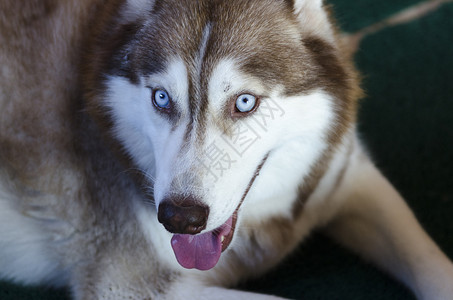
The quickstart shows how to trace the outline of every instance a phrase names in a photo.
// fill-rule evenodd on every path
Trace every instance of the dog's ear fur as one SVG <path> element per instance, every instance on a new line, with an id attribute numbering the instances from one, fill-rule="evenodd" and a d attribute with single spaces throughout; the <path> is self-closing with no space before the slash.
<path id="1" fill-rule="evenodd" d="M 323 3 L 323 0 L 285 0 L 292 8 L 294 13 L 299 21 L 302 32 L 308 35 L 320 36 L 329 41 L 333 43 L 335 42 L 334 29 L 330 20 L 328 12 Z"/>

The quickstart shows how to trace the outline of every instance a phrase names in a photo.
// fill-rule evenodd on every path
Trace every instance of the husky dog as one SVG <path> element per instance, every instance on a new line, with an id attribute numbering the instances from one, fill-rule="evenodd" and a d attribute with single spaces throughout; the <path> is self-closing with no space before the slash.
<path id="1" fill-rule="evenodd" d="M 357 101 L 361 94 L 356 73 L 321 0 L 26 0 L 1 0 L 0 7 L 0 277 L 28 284 L 70 285 L 74 299 L 270 299 L 274 297 L 227 289 L 244 279 L 260 275 L 277 264 L 315 228 L 322 227 L 329 236 L 378 265 L 409 286 L 419 299 L 450 299 L 453 294 L 453 265 L 422 229 L 401 197 L 370 161 L 357 138 L 355 125 Z"/>

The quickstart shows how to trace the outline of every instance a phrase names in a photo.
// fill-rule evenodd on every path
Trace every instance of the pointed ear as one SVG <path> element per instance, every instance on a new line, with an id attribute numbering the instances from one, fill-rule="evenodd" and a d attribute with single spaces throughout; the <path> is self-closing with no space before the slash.
<path id="1" fill-rule="evenodd" d="M 294 11 L 301 26 L 302 32 L 308 35 L 313 35 L 321 37 L 333 43 L 335 42 L 335 33 L 334 28 L 331 21 L 330 21 L 328 12 L 323 3 L 323 0 L 285 0 L 293 4 Z"/>

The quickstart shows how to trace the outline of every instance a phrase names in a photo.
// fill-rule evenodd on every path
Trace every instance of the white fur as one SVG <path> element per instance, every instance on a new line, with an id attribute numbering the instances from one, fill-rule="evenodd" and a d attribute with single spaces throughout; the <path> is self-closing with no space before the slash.
<path id="1" fill-rule="evenodd" d="M 154 74 L 144 79 L 144 83 L 146 87 L 153 88 L 164 88 L 168 92 L 174 103 L 178 105 L 179 110 L 183 113 L 188 111 L 188 73 L 186 65 L 181 57 L 175 57 L 169 59 L 168 68 L 162 73 Z"/>
<path id="2" fill-rule="evenodd" d="M 145 237 L 148 241 L 157 251 L 156 256 L 160 258 L 165 264 L 175 270 L 181 271 L 181 268 L 176 259 L 175 255 L 168 255 L 169 253 L 173 253 L 170 242 L 172 234 L 165 230 L 162 230 L 162 225 L 157 221 L 157 217 L 156 213 L 151 211 L 144 205 L 143 205 L 139 198 L 138 201 L 135 201 L 135 211 L 140 225 L 144 233 Z"/>
<path id="3" fill-rule="evenodd" d="M 206 52 L 207 45 L 209 40 L 212 28 L 212 24 L 208 23 L 205 27 L 203 31 L 203 34 L 201 42 L 199 47 L 199 51 L 198 56 L 196 62 L 196 71 L 198 76 L 198 80 L 201 80 L 201 76 L 202 68 L 203 63 Z"/>
<path id="4" fill-rule="evenodd" d="M 67 283 L 67 273 L 66 275 L 58 271 L 59 267 L 56 255 L 48 247 L 51 241 L 39 225 L 37 221 L 20 213 L 19 206 L 20 200 L 10 189 L 3 180 L 4 178 L 0 177 L 0 218 L 1 222 L 0 231 L 0 278 L 19 280 L 24 283 L 29 284 L 40 284 L 48 282 L 53 282 L 53 284 L 59 286 Z"/>
<path id="5" fill-rule="evenodd" d="M 152 137 L 147 136 L 147 128 L 152 125 L 152 121 L 147 113 L 151 111 L 151 90 L 142 87 L 133 85 L 125 79 L 117 77 L 111 77 L 108 84 L 109 88 L 106 97 L 106 106 L 110 108 L 115 124 L 114 131 L 118 139 L 124 142 L 123 144 L 127 151 L 138 165 L 144 170 L 153 170 L 155 166 L 154 155 L 150 149 L 153 149 L 153 144 Z"/>
<path id="6" fill-rule="evenodd" d="M 236 160 L 235 166 L 214 183 L 212 179 L 202 181 L 207 182 L 206 186 L 215 185 L 215 192 L 206 197 L 211 209 L 212 222 L 208 228 L 214 228 L 224 222 L 226 217 L 232 213 L 238 205 L 246 188 L 256 169 L 266 154 L 270 151 L 270 156 L 243 205 L 248 218 L 260 218 L 281 215 L 287 215 L 292 202 L 297 195 L 298 184 L 311 169 L 312 165 L 326 148 L 327 131 L 334 115 L 331 97 L 321 91 L 317 91 L 307 96 L 292 97 L 284 99 L 277 89 L 270 97 L 263 97 L 261 106 L 263 110 L 266 106 L 266 101 L 272 102 L 275 107 L 279 103 L 283 106 L 282 115 L 277 115 L 263 126 L 259 121 L 260 108 L 255 112 L 256 116 L 248 118 L 243 121 L 238 121 L 232 126 L 251 126 L 260 137 L 255 146 L 244 152 L 242 158 L 224 143 L 225 134 L 214 128 L 208 134 L 211 138 L 207 144 L 214 141 L 219 148 L 227 149 L 230 156 Z M 259 84 L 259 80 L 240 73 L 233 59 L 227 59 L 220 62 L 213 72 L 209 85 L 210 108 L 214 117 L 220 117 L 220 112 L 230 97 L 242 91 L 249 92 L 259 95 L 265 92 L 263 87 Z M 275 199 L 279 199 L 280 206 L 274 207 Z M 231 186 L 238 187 L 232 191 Z M 255 209 L 247 209 L 248 205 Z M 284 174 L 291 174 L 290 178 Z M 226 87 L 230 89 L 225 93 Z M 264 200 L 262 194 L 267 196 Z M 218 198 L 222 194 L 222 199 Z"/>
<path id="7" fill-rule="evenodd" d="M 152 89 L 163 88 L 167 91 L 180 112 L 186 115 L 188 110 L 187 95 L 187 71 L 181 59 L 175 59 L 169 66 L 168 70 L 164 73 L 146 78 L 138 85 L 131 84 L 128 80 L 118 77 L 112 77 L 109 84 L 110 88 L 107 94 L 106 103 L 110 108 L 115 121 L 115 132 L 118 139 L 122 141 L 127 151 L 141 169 L 152 179 L 156 181 L 154 193 L 157 206 L 169 188 L 172 178 L 171 170 L 178 171 L 171 166 L 173 159 L 179 152 L 187 124 L 183 123 L 179 124 L 174 132 L 172 126 L 166 118 L 157 112 L 152 103 Z"/>
<path id="8" fill-rule="evenodd" d="M 285 99 L 285 118 L 276 119 L 274 124 L 269 124 L 269 131 L 274 126 L 284 130 L 266 133 L 274 136 L 280 136 L 282 145 L 273 150 L 260 175 L 257 179 L 254 187 L 250 192 L 245 204 L 255 208 L 248 210 L 248 216 L 258 219 L 278 215 L 289 216 L 294 199 L 297 197 L 299 184 L 309 172 L 327 146 L 325 141 L 333 116 L 333 110 L 331 98 L 323 92 L 319 91 L 308 96 L 296 97 L 289 99 Z M 278 198 L 279 205 L 275 207 L 275 202 Z M 263 202 L 263 194 L 268 196 Z"/>

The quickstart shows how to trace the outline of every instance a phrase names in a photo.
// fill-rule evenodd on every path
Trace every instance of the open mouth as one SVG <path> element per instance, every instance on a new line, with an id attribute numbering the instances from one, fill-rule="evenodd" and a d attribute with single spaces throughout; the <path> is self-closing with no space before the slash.
<path id="1" fill-rule="evenodd" d="M 196 235 L 180 234 L 175 234 L 171 240 L 171 244 L 177 260 L 180 265 L 185 268 L 190 269 L 194 268 L 202 271 L 212 269 L 217 263 L 220 258 L 222 252 L 226 250 L 231 242 L 234 234 L 237 218 L 238 207 L 231 217 L 221 226 L 214 230 L 201 234 Z"/>
<path id="2" fill-rule="evenodd" d="M 175 234 L 170 241 L 177 260 L 181 266 L 188 269 L 209 270 L 216 266 L 220 258 L 222 252 L 226 250 L 232 241 L 236 227 L 238 212 L 245 198 L 259 174 L 263 166 L 269 155 L 266 155 L 262 162 L 258 167 L 247 188 L 238 206 L 230 218 L 221 226 L 211 231 L 204 233 L 195 235 L 185 234 Z"/>

